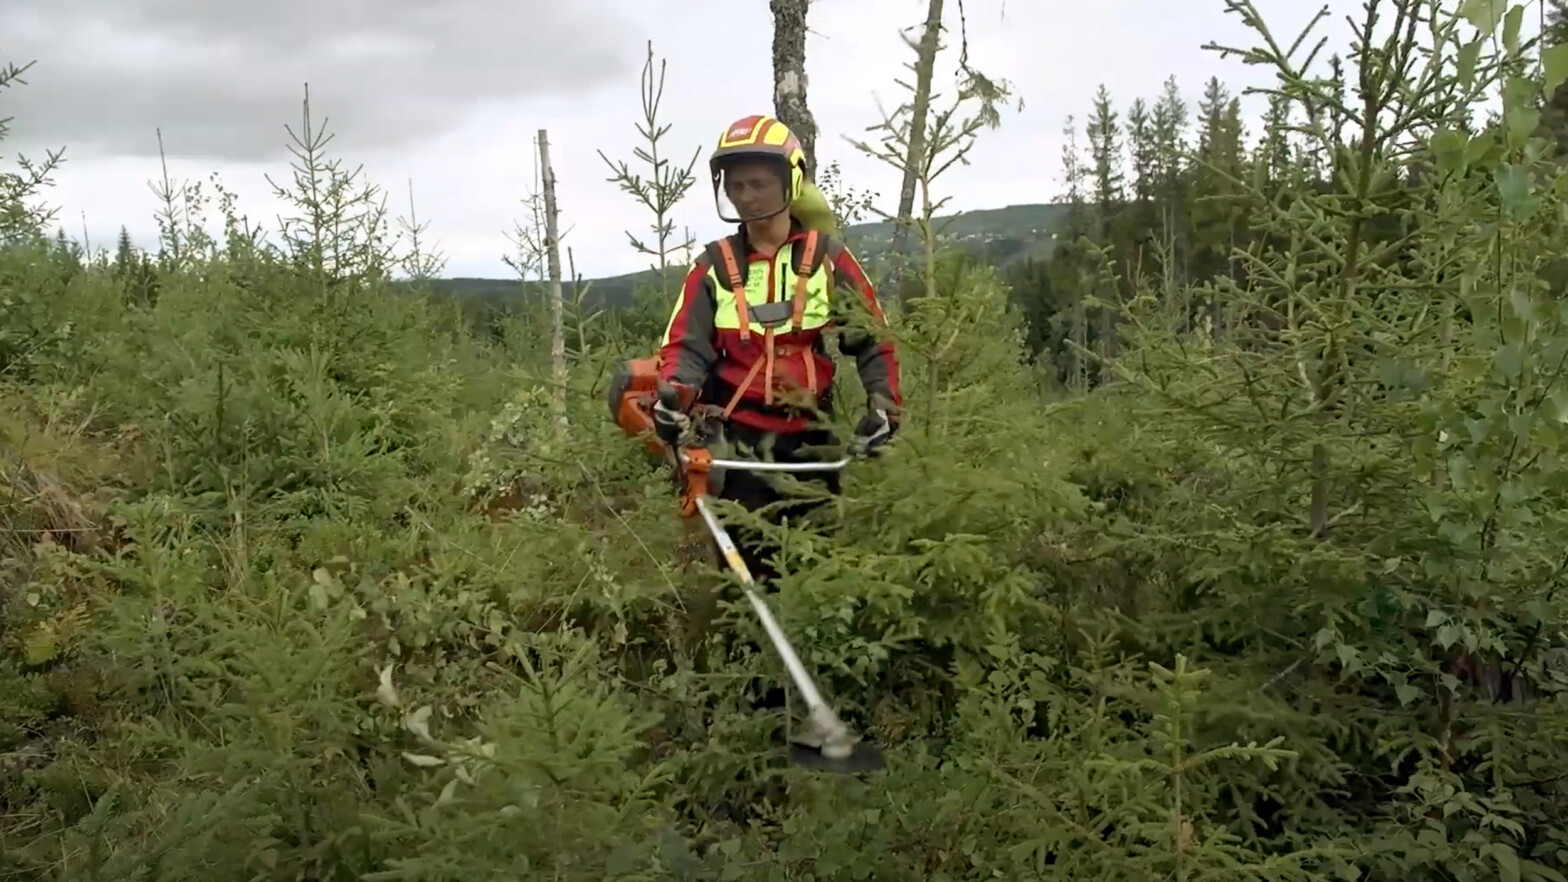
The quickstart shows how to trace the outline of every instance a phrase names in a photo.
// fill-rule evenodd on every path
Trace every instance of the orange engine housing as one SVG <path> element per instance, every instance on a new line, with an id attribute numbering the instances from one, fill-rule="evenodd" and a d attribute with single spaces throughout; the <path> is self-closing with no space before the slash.
<path id="1" fill-rule="evenodd" d="M 658 392 L 660 358 L 657 354 L 649 357 L 627 359 L 616 365 L 608 389 L 608 404 L 613 420 L 629 437 L 644 437 L 649 451 L 661 457 L 666 449 L 655 433 L 652 411 Z M 696 396 L 696 391 L 678 385 L 682 409 L 689 409 Z"/>
<path id="2" fill-rule="evenodd" d="M 658 396 L 659 376 L 659 356 L 655 356 L 629 359 L 616 364 L 608 389 L 608 404 L 613 419 L 628 436 L 642 438 L 649 452 L 667 462 L 670 452 L 656 434 L 652 411 Z M 681 505 L 681 513 L 685 518 L 697 515 L 696 497 L 709 494 L 711 461 L 705 449 L 686 450 Z M 681 410 L 692 410 L 698 396 L 698 389 L 676 384 Z"/>
<path id="3" fill-rule="evenodd" d="M 608 402 L 612 418 L 625 433 L 632 437 L 649 436 L 648 446 L 653 453 L 660 453 L 662 445 L 653 434 L 654 428 L 651 410 L 657 394 L 659 358 L 655 356 L 629 359 L 617 364 L 612 375 L 608 392 Z"/>

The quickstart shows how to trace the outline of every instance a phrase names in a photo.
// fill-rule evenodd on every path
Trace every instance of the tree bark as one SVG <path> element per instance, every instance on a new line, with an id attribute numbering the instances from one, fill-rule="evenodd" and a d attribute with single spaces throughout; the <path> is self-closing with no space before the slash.
<path id="1" fill-rule="evenodd" d="M 542 174 L 545 204 L 545 249 L 548 261 L 550 326 L 549 343 L 552 374 L 552 411 L 558 426 L 564 428 L 566 421 L 566 407 L 567 377 L 564 338 L 564 313 L 562 267 L 559 243 L 558 207 L 556 181 L 549 155 L 547 130 L 541 128 L 536 135 Z"/>
<path id="2" fill-rule="evenodd" d="M 892 246 L 893 260 L 891 288 L 902 299 L 902 284 L 916 190 L 921 165 L 925 159 L 929 107 L 934 65 L 939 46 L 944 0 L 929 0 L 928 11 L 917 53 L 915 92 L 911 108 L 910 128 Z"/>
<path id="3" fill-rule="evenodd" d="M 769 0 L 774 20 L 773 47 L 774 115 L 792 130 L 800 140 L 805 154 L 805 172 L 808 179 L 814 180 L 817 167 L 815 148 L 818 129 L 807 102 L 807 79 L 805 62 L 806 22 L 810 0 Z"/>

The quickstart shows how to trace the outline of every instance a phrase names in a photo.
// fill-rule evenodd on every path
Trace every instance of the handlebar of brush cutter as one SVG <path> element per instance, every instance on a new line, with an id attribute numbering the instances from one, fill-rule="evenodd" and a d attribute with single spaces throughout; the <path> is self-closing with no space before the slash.
<path id="1" fill-rule="evenodd" d="M 713 468 L 725 468 L 740 471 L 779 472 L 815 472 L 838 471 L 846 467 L 855 457 L 846 457 L 833 461 L 794 463 L 713 458 L 709 457 L 708 465 Z M 687 460 L 683 452 L 683 461 Z"/>
<path id="2" fill-rule="evenodd" d="M 709 476 L 713 468 L 740 471 L 787 473 L 796 472 L 825 472 L 840 471 L 856 460 L 873 456 L 873 450 L 858 442 L 851 446 L 850 455 L 836 460 L 816 462 L 778 462 L 714 458 L 705 447 L 684 447 L 675 455 L 667 454 L 667 458 L 678 464 L 679 469 L 686 479 L 686 486 L 680 506 L 684 518 L 698 515 L 697 500 L 710 495 Z"/>
<path id="3" fill-rule="evenodd" d="M 708 468 L 722 468 L 740 471 L 767 472 L 820 472 L 841 471 L 855 461 L 869 458 L 875 454 L 875 449 L 858 440 L 851 445 L 849 454 L 838 459 L 829 461 L 783 462 L 756 460 L 745 460 L 707 457 Z M 683 466 L 691 466 L 687 451 L 704 449 L 687 447 L 682 449 L 680 457 Z"/>

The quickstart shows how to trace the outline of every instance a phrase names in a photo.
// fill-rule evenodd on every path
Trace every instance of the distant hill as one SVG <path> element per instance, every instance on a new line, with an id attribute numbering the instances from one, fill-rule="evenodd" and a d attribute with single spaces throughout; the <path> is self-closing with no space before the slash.
<path id="1" fill-rule="evenodd" d="M 1025 204 L 996 209 L 979 210 L 939 217 L 934 220 L 938 234 L 966 246 L 974 247 L 1003 242 L 1015 241 L 1030 246 L 1041 246 L 1048 252 L 1054 242 L 1052 237 L 1066 216 L 1068 206 L 1064 204 Z M 895 225 L 889 221 L 854 225 L 847 229 L 846 238 L 857 251 L 871 262 L 887 253 L 891 247 Z"/>
<path id="2" fill-rule="evenodd" d="M 1066 204 L 1020 204 L 1003 208 L 971 211 L 936 218 L 937 233 L 949 242 L 1003 267 L 1029 257 L 1045 257 L 1054 249 L 1056 232 L 1066 216 Z M 509 279 L 455 278 L 433 281 L 432 288 L 465 301 L 502 302 L 519 296 L 518 281 Z M 592 280 L 585 305 L 618 307 L 630 304 L 638 283 L 657 284 L 658 275 L 651 269 Z M 845 239 L 865 264 L 874 265 L 890 253 L 895 225 L 888 221 L 852 225 L 845 230 Z"/>

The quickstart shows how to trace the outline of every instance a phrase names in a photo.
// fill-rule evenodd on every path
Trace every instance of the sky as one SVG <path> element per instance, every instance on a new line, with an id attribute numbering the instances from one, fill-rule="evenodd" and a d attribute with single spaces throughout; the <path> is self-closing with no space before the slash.
<path id="1" fill-rule="evenodd" d="M 640 72 L 649 48 L 667 65 L 659 119 L 670 128 L 660 147 L 683 165 L 698 151 L 697 181 L 673 215 L 700 243 L 724 234 L 706 171 L 706 153 L 732 120 L 772 109 L 771 14 L 764 0 L 283 0 L 256 4 L 199 0 L 6 0 L 0 7 L 0 62 L 34 63 L 23 85 L 0 93 L 0 117 L 13 117 L 6 158 L 64 146 L 67 160 L 47 197 L 67 235 L 110 249 L 122 225 L 140 247 L 156 246 L 158 201 L 148 183 L 160 179 L 159 130 L 172 179 L 203 182 L 215 173 L 252 220 L 274 229 L 279 208 L 265 174 L 282 183 L 290 179 L 287 125 L 298 132 L 306 82 L 314 119 L 334 133 L 328 152 L 385 189 L 391 214 L 408 215 L 410 180 L 418 216 L 447 259 L 444 276 L 513 277 L 502 256 L 516 251 L 507 234 L 528 215 L 523 200 L 534 185 L 534 135 L 547 128 L 565 237 L 579 272 L 587 279 L 635 271 L 650 264 L 628 244 L 627 230 L 646 240 L 652 216 L 612 181 L 603 154 L 639 166 Z M 1216 75 L 1233 91 L 1272 83 L 1273 73 L 1202 48 L 1208 42 L 1251 48 L 1259 38 L 1218 0 L 964 0 L 963 9 L 972 66 L 1011 83 L 1024 104 L 1005 111 L 1000 129 L 983 131 L 966 167 L 954 167 L 936 183 L 954 211 L 1059 199 L 1064 122 L 1070 113 L 1082 122 L 1101 83 L 1123 110 L 1135 96 L 1153 100 L 1173 74 L 1194 113 L 1206 80 Z M 923 0 L 814 0 L 808 16 L 808 99 L 819 127 L 818 165 L 838 161 L 850 186 L 880 194 L 879 208 L 894 209 L 900 174 L 848 144 L 904 99 L 913 54 L 899 34 L 924 20 Z M 1276 39 L 1288 45 L 1321 5 L 1307 0 L 1253 0 Z M 1335 46 L 1345 45 L 1361 0 L 1326 0 L 1331 15 L 1318 30 Z M 951 95 L 959 36 L 959 3 L 947 0 L 948 45 L 934 82 Z"/>

